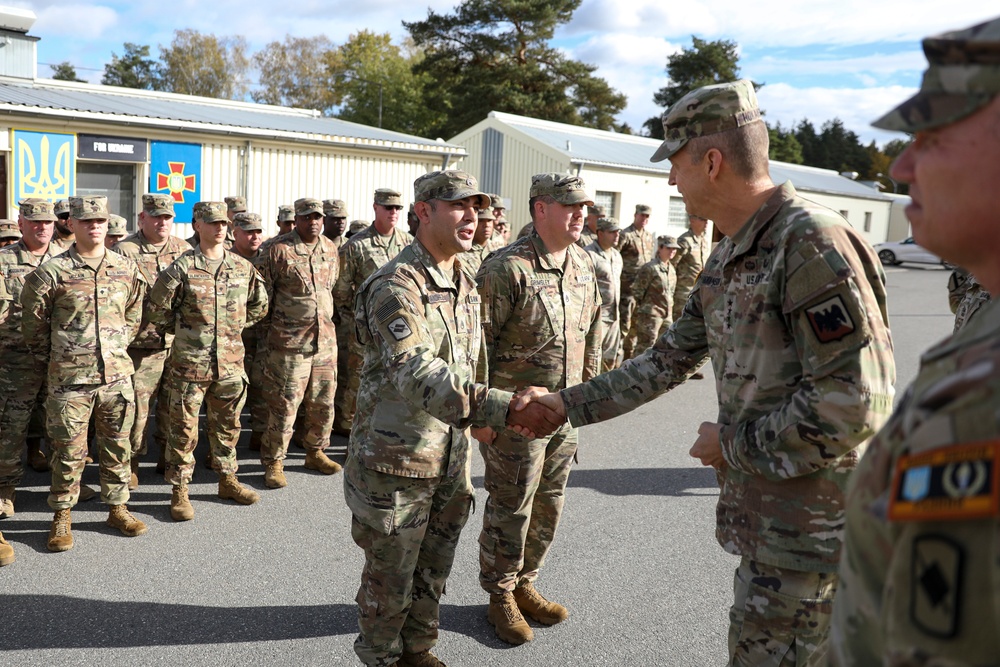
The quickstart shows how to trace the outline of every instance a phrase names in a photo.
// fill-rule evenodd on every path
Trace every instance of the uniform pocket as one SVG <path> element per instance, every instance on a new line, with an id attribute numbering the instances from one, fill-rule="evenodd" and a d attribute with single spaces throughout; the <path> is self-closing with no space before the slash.
<path id="1" fill-rule="evenodd" d="M 733 659 L 733 666 L 753 665 L 761 667 L 779 667 L 790 650 L 794 648 L 796 667 L 803 667 L 809 663 L 809 658 L 826 639 L 831 616 L 832 598 L 800 598 L 780 593 L 750 581 L 745 601 L 744 617 Z"/>

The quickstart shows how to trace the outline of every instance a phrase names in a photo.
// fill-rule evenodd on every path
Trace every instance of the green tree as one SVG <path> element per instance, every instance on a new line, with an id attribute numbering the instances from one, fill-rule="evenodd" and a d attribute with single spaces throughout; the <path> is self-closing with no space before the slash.
<path id="1" fill-rule="evenodd" d="M 654 102 L 666 110 L 687 93 L 694 89 L 704 86 L 740 80 L 738 46 L 736 42 L 729 40 L 721 40 L 711 41 L 692 36 L 692 47 L 667 57 L 666 71 L 670 80 L 669 84 L 654 94 Z M 649 119 L 644 124 L 644 128 L 650 137 L 663 139 L 663 129 L 660 115 Z M 764 84 L 753 82 L 756 91 Z"/>
<path id="2" fill-rule="evenodd" d="M 240 99 L 244 97 L 248 88 L 246 77 L 250 62 L 247 56 L 247 43 L 244 37 L 219 37 L 189 29 L 175 31 L 173 40 L 168 47 L 160 47 L 160 63 L 158 67 L 159 88 L 170 92 L 226 99 Z"/>
<path id="3" fill-rule="evenodd" d="M 112 60 L 105 65 L 101 84 L 148 90 L 157 89 L 159 82 L 157 75 L 157 62 L 150 57 L 150 47 L 129 42 L 124 42 L 122 57 L 112 52 Z"/>
<path id="4" fill-rule="evenodd" d="M 803 164 L 803 149 L 793 130 L 783 128 L 780 122 L 773 127 L 768 124 L 769 144 L 769 159 L 795 164 Z"/>
<path id="5" fill-rule="evenodd" d="M 492 109 L 566 123 L 609 129 L 616 127 L 615 117 L 625 106 L 626 98 L 594 74 L 596 67 L 569 58 L 549 43 L 557 27 L 568 23 L 582 0 L 465 0 L 449 14 L 439 14 L 430 9 L 426 20 L 404 23 L 416 45 L 424 51 L 424 58 L 416 65 L 415 72 L 428 76 L 424 99 L 426 106 L 439 115 L 441 121 L 434 129 L 434 134 L 449 137 L 482 120 Z"/>
<path id="6" fill-rule="evenodd" d="M 260 87 L 250 93 L 255 102 L 285 106 L 314 109 L 331 116 L 343 97 L 334 85 L 331 63 L 335 46 L 326 36 L 303 38 L 286 35 L 284 42 L 271 42 L 253 56 L 252 60 L 259 73 Z"/>
<path id="7" fill-rule="evenodd" d="M 882 148 L 882 152 L 891 158 L 895 159 L 912 143 L 912 139 L 894 139 L 884 144 L 886 145 Z"/>
<path id="8" fill-rule="evenodd" d="M 75 67 L 67 60 L 56 65 L 52 66 L 52 79 L 67 81 L 84 82 L 84 80 L 78 77 Z"/>

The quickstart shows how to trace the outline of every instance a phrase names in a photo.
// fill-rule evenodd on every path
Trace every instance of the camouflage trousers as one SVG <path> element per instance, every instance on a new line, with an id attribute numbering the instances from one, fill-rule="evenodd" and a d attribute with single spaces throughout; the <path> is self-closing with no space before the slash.
<path id="1" fill-rule="evenodd" d="M 337 382 L 336 352 L 323 350 L 315 354 L 287 353 L 282 351 L 269 350 L 264 375 L 268 393 L 268 425 L 261 445 L 261 461 L 267 463 L 285 459 L 300 406 L 304 408 L 303 426 L 305 433 L 302 444 L 307 451 L 322 451 L 329 445 L 333 419 L 333 400 Z"/>
<path id="2" fill-rule="evenodd" d="M 403 650 L 416 653 L 428 650 L 437 644 L 440 600 L 453 563 L 460 534 L 469 517 L 474 492 L 468 466 L 460 477 L 412 478 L 381 473 L 368 469 L 355 457 L 348 457 L 345 473 L 345 497 L 352 514 L 352 537 L 365 553 L 365 563 L 357 596 L 359 633 L 354 649 L 364 664 L 382 667 L 394 664 Z"/>
<path id="3" fill-rule="evenodd" d="M 22 481 L 24 470 L 22 459 L 28 437 L 44 436 L 44 418 L 45 380 L 47 372 L 44 364 L 40 364 L 32 369 L 4 368 L 0 373 L 0 486 L 17 486 Z"/>
<path id="4" fill-rule="evenodd" d="M 535 581 L 553 541 L 564 504 L 566 486 L 578 444 L 578 430 L 565 425 L 547 438 L 528 440 L 508 430 L 498 434 L 492 445 L 480 445 L 480 451 L 485 461 L 485 488 L 488 493 L 480 541 L 480 583 L 487 592 L 495 594 L 513 590 L 522 584 Z"/>
<path id="5" fill-rule="evenodd" d="M 135 405 L 131 377 L 101 385 L 70 385 L 49 387 L 46 406 L 47 414 L 47 429 L 50 440 L 51 456 L 51 487 L 48 503 L 53 510 L 70 509 L 77 503 L 88 447 L 88 425 L 93 414 L 95 425 L 95 437 L 100 468 L 101 499 L 110 506 L 125 503 L 129 500 L 129 490 L 131 447 L 128 436 L 134 420 Z"/>
<path id="6" fill-rule="evenodd" d="M 175 486 L 187 484 L 192 478 L 196 463 L 194 455 L 199 435 L 199 414 L 204 402 L 206 415 L 206 431 L 213 459 L 213 469 L 222 474 L 235 474 L 238 468 L 236 446 L 240 433 L 240 413 L 246 400 L 248 382 L 242 375 L 211 381 L 193 381 L 177 377 L 168 371 L 165 381 L 168 387 L 170 428 L 166 456 L 166 481 Z"/>
<path id="7" fill-rule="evenodd" d="M 669 327 L 673 323 L 671 319 L 652 314 L 640 313 L 634 313 L 633 318 L 631 336 L 633 342 L 632 357 L 638 356 L 651 347 L 656 341 Z"/>
<path id="8" fill-rule="evenodd" d="M 154 436 L 160 451 L 166 451 L 167 436 L 165 432 L 169 426 L 167 398 L 163 380 L 164 366 L 169 354 L 169 349 L 160 350 L 135 348 L 128 348 L 128 354 L 132 360 L 134 369 L 133 384 L 135 395 L 135 418 L 130 434 L 130 441 L 133 455 L 139 456 L 147 452 L 146 437 L 148 419 L 155 406 L 156 414 L 156 429 Z"/>
<path id="9" fill-rule="evenodd" d="M 622 362 L 621 331 L 617 320 L 613 321 L 603 321 L 604 335 L 602 345 L 602 369 L 604 373 L 620 366 Z"/>
<path id="10" fill-rule="evenodd" d="M 743 557 L 734 577 L 734 604 L 730 611 L 729 645 L 730 667 L 745 667 L 765 665 L 776 667 L 800 667 L 824 664 L 832 607 L 838 581 L 837 573 L 804 572 L 771 566 Z"/>
<path id="11" fill-rule="evenodd" d="M 354 338 L 353 325 L 349 327 L 339 327 L 337 333 L 339 350 L 347 352 L 340 354 L 338 361 L 338 375 L 339 381 L 337 387 L 335 401 L 336 414 L 334 426 L 338 431 L 350 431 L 355 413 L 357 396 L 360 385 L 360 376 L 363 363 L 363 349 Z M 343 335 L 343 343 L 341 339 L 341 330 L 347 330 Z"/>
<path id="12" fill-rule="evenodd" d="M 632 334 L 632 320 L 636 305 L 635 297 L 627 296 L 623 293 L 621 297 L 621 301 L 619 305 L 620 318 L 619 322 L 622 341 L 623 361 L 632 358 L 634 355 L 635 340 Z"/>
<path id="13" fill-rule="evenodd" d="M 249 383 L 246 406 L 250 421 L 250 428 L 253 433 L 262 437 L 266 430 L 268 419 L 268 412 L 264 389 L 264 368 L 266 364 L 267 354 L 266 346 L 257 344 L 259 340 L 255 337 L 251 339 L 244 339 L 245 352 L 244 367 Z"/>

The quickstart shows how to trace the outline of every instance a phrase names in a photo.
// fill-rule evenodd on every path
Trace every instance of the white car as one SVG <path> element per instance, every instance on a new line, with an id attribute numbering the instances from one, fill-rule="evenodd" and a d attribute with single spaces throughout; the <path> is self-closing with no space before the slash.
<path id="1" fill-rule="evenodd" d="M 888 265 L 896 265 L 906 262 L 946 265 L 941 258 L 916 243 L 912 236 L 901 241 L 879 243 L 874 245 L 877 254 L 882 263 Z"/>

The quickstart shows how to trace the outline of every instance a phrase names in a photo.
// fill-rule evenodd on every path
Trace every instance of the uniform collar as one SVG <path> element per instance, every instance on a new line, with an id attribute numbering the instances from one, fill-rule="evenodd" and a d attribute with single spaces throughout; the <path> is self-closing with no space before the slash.
<path id="1" fill-rule="evenodd" d="M 452 277 L 449 277 L 438 265 L 433 257 L 417 238 L 410 245 L 415 257 L 424 267 L 430 281 L 437 290 L 444 290 L 459 291 L 461 285 L 456 285 Z M 456 274 L 463 277 L 459 280 L 464 280 L 465 273 L 461 270 L 456 270 Z M 456 262 L 460 263 L 460 256 L 456 256 Z M 459 264 L 455 264 L 455 268 L 458 269 Z"/>
<path id="2" fill-rule="evenodd" d="M 796 191 L 790 180 L 778 187 L 761 207 L 730 239 L 734 247 L 731 257 L 737 257 L 749 251 L 753 246 L 763 230 L 768 227 L 785 203 L 793 199 L 796 195 Z"/>
<path id="3" fill-rule="evenodd" d="M 208 262 L 216 260 L 210 260 L 203 252 L 199 244 L 194 250 L 194 266 L 199 269 L 204 271 L 209 272 Z M 231 251 L 223 249 L 223 257 L 221 258 L 222 266 L 228 267 L 232 264 Z"/>
<path id="4" fill-rule="evenodd" d="M 19 264 L 26 264 L 35 265 L 34 260 L 37 260 L 39 264 L 54 256 L 52 243 L 49 244 L 44 255 L 34 255 L 27 247 L 24 243 L 23 239 L 19 239 L 14 245 L 10 246 L 17 255 Z"/>
<path id="5" fill-rule="evenodd" d="M 535 251 L 540 268 L 548 270 L 564 271 L 565 264 L 558 263 L 551 252 L 549 252 L 540 236 L 537 234 L 537 230 L 533 230 L 528 237 Z M 570 248 L 566 248 L 566 253 L 567 259 L 570 255 Z"/>

